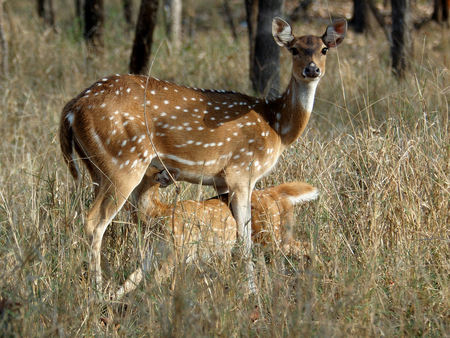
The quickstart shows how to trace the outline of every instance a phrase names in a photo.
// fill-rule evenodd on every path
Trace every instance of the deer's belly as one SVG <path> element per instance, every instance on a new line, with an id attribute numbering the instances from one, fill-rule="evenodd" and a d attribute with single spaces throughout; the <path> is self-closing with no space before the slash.
<path id="1" fill-rule="evenodd" d="M 220 188 L 225 187 L 226 187 L 226 183 L 224 178 L 220 176 L 217 175 L 215 176 L 202 173 L 193 172 L 185 171 L 181 171 L 178 177 L 179 180 L 186 181 L 191 183 L 216 186 Z"/>

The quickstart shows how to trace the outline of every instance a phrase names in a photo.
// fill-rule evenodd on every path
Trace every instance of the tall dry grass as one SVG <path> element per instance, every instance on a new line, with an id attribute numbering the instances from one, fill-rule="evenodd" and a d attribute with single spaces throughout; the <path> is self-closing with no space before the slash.
<path id="1" fill-rule="evenodd" d="M 304 180 L 320 188 L 320 200 L 297 208 L 296 236 L 311 244 L 304 260 L 286 262 L 279 254 L 268 261 L 257 247 L 254 254 L 261 308 L 260 320 L 250 321 L 257 300 L 245 296 L 245 271 L 240 261 L 216 260 L 188 265 L 180 264 L 170 280 L 157 284 L 152 271 L 143 285 L 124 299 L 124 304 L 109 304 L 120 327 L 116 332 L 113 325 L 103 327 L 98 320 L 104 305 L 92 301 L 84 274 L 89 246 L 83 231 L 83 217 L 92 199 L 89 180 L 85 179 L 81 189 L 76 190 L 61 158 L 57 136 L 59 115 L 64 103 L 100 76 L 127 71 L 131 39 L 120 17 L 118 0 L 110 3 L 106 34 L 106 53 L 99 57 L 89 57 L 71 20 L 68 1 L 58 4 L 59 21 L 57 32 L 46 30 L 37 20 L 31 6 L 25 1 L 7 2 L 11 76 L 0 80 L 0 273 L 0 332 L 4 335 L 24 336 L 117 334 L 138 335 L 236 336 L 240 335 L 289 336 L 312 335 L 316 336 L 449 335 L 449 137 L 448 133 L 449 53 L 448 29 L 432 26 L 415 33 L 415 52 L 411 72 L 403 82 L 397 82 L 389 72 L 389 48 L 382 35 L 356 36 L 351 32 L 337 52 L 330 53 L 326 75 L 319 87 L 313 116 L 303 137 L 284 154 L 273 173 L 259 184 L 265 186 L 293 180 Z M 183 84 L 250 92 L 247 76 L 247 52 L 245 31 L 235 43 L 224 26 L 211 26 L 185 41 L 182 52 L 175 56 L 160 29 L 157 33 L 152 74 Z M 106 233 L 103 251 L 104 272 L 111 290 L 117 287 L 139 263 L 149 246 L 149 232 L 131 223 L 127 213 L 121 213 Z M 297 31 L 322 33 L 323 24 L 300 25 Z M 184 184 L 180 199 L 196 196 L 198 187 Z M 284 82 L 290 69 L 286 52 L 283 56 Z M 174 192 L 169 190 L 165 197 L 171 201 Z M 212 193 L 209 189 L 202 189 L 203 197 Z"/>

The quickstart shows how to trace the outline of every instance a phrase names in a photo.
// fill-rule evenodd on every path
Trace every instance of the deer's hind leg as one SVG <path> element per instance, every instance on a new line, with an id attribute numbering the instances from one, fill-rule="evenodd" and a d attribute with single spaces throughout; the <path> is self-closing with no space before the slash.
<path id="1" fill-rule="evenodd" d="M 86 232 L 91 240 L 91 251 L 90 264 L 91 270 L 95 278 L 97 288 L 101 289 L 102 285 L 101 266 L 101 258 L 100 253 L 103 236 L 108 226 L 121 208 L 131 193 L 139 183 L 143 175 L 143 170 L 141 174 L 130 175 L 128 180 L 118 179 L 112 181 L 113 177 L 102 176 L 100 182 L 95 199 L 87 215 Z"/>
<path id="2" fill-rule="evenodd" d="M 85 153 L 80 145 L 76 142 L 74 142 L 74 146 L 76 151 L 78 154 L 80 159 L 83 163 L 87 169 L 91 178 L 92 182 L 94 186 L 94 199 L 98 194 L 102 176 L 101 170 L 98 168 L 96 166 L 89 158 Z"/>

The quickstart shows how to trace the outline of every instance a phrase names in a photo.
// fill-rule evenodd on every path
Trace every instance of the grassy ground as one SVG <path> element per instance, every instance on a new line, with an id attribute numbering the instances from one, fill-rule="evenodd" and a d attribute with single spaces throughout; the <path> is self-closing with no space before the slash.
<path id="1" fill-rule="evenodd" d="M 83 230 L 83 218 L 92 197 L 88 179 L 84 180 L 83 189 L 76 191 L 61 157 L 57 137 L 59 115 L 64 103 L 100 76 L 127 71 L 132 34 L 126 32 L 117 1 L 108 6 L 105 55 L 93 58 L 88 57 L 77 27 L 71 22 L 70 1 L 58 3 L 58 32 L 47 30 L 36 19 L 33 7 L 26 1 L 7 1 L 7 34 L 10 45 L 10 77 L 0 79 L 0 332 L 4 335 L 32 336 L 113 334 L 140 335 L 235 336 L 239 335 L 296 336 L 303 334 L 319 336 L 376 336 L 411 335 L 444 336 L 449 334 L 449 153 L 448 116 L 450 48 L 447 29 L 432 24 L 414 33 L 415 49 L 411 72 L 401 84 L 391 76 L 389 68 L 389 47 L 381 32 L 366 36 L 356 36 L 351 32 L 339 49 L 330 53 L 326 76 L 319 85 L 314 113 L 303 137 L 284 154 L 273 173 L 260 183 L 265 186 L 293 180 L 304 180 L 318 187 L 321 195 L 319 200 L 298 208 L 296 236 L 309 243 L 308 258 L 288 264 L 277 254 L 269 263 L 257 248 L 254 254 L 260 294 L 261 316 L 255 323 L 250 320 L 256 301 L 245 296 L 245 273 L 241 263 L 223 260 L 178 266 L 172 281 L 156 283 L 151 272 L 141 287 L 124 299 L 125 305 L 113 305 L 117 326 L 103 327 L 98 320 L 102 306 L 91 301 L 88 284 L 82 277 L 88 253 L 88 245 Z M 181 54 L 174 53 L 161 30 L 157 31 L 152 75 L 182 84 L 250 92 L 247 76 L 247 36 L 243 30 L 238 41 L 234 42 L 223 24 L 212 26 L 185 40 Z M 103 252 L 104 272 L 111 289 L 117 287 L 137 265 L 148 245 L 142 230 L 131 224 L 127 214 L 122 212 L 106 233 Z M 309 26 L 299 24 L 295 31 L 322 33 L 324 21 L 314 20 Z M 181 194 L 181 199 L 194 197 L 198 187 L 185 184 Z M 282 53 L 284 84 L 289 76 L 288 54 Z M 174 193 L 169 191 L 166 197 L 170 200 Z M 204 188 L 204 197 L 212 193 Z"/>

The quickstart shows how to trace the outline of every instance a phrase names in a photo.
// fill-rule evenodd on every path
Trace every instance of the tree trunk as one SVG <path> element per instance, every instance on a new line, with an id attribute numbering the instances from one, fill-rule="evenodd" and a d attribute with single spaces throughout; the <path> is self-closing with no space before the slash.
<path id="1" fill-rule="evenodd" d="M 441 0 L 442 2 L 443 10 L 442 14 L 442 18 L 444 22 L 448 22 L 449 14 L 450 1 L 448 0 Z"/>
<path id="2" fill-rule="evenodd" d="M 37 11 L 38 15 L 40 18 L 44 18 L 45 14 L 45 0 L 37 0 Z M 437 0 L 435 0 L 436 3 Z"/>
<path id="3" fill-rule="evenodd" d="M 75 12 L 75 16 L 78 21 L 79 19 L 79 22 L 83 22 L 82 21 L 83 5 L 82 0 L 74 0 Z"/>
<path id="4" fill-rule="evenodd" d="M 170 37 L 171 33 L 171 26 L 170 28 L 171 22 L 171 11 L 172 13 L 171 6 L 171 0 L 163 0 L 162 3 L 162 20 L 163 20 L 162 24 L 167 37 Z"/>
<path id="5" fill-rule="evenodd" d="M 350 19 L 350 24 L 353 28 L 355 32 L 360 33 L 361 33 L 365 32 L 367 28 L 368 8 L 367 0 L 353 0 L 353 16 L 351 20 Z"/>
<path id="6" fill-rule="evenodd" d="M 4 0 L 0 0 L 0 43 L 2 59 L 1 60 L 2 72 L 2 76 L 7 77 L 9 76 L 8 51 L 8 45 L 4 31 L 4 27 L 3 22 L 4 18 L 3 13 L 3 4 Z"/>
<path id="7" fill-rule="evenodd" d="M 448 22 L 449 14 L 450 4 L 450 0 L 442 0 L 443 4 L 443 21 Z"/>
<path id="8" fill-rule="evenodd" d="M 438 22 L 440 21 L 440 14 L 441 0 L 434 0 L 433 3 L 433 11 L 431 19 L 435 21 Z"/>
<path id="9" fill-rule="evenodd" d="M 75 20 L 77 25 L 81 33 L 83 30 L 83 0 L 74 0 L 75 14 Z"/>
<path id="10" fill-rule="evenodd" d="M 131 30 L 133 26 L 133 5 L 132 0 L 122 0 L 122 4 L 123 8 L 124 16 L 125 21 L 129 30 Z"/>
<path id="11" fill-rule="evenodd" d="M 103 33 L 104 19 L 103 0 L 86 0 L 84 4 L 84 37 L 89 47 L 96 51 L 100 51 L 103 47 Z"/>
<path id="12" fill-rule="evenodd" d="M 259 0 L 245 0 L 246 12 L 246 16 L 248 32 L 249 40 L 249 73 L 250 79 L 253 86 L 255 72 L 254 67 L 255 61 L 254 63 L 255 55 L 255 46 L 257 27 L 258 14 Z"/>
<path id="13" fill-rule="evenodd" d="M 54 27 L 55 22 L 54 21 L 54 17 L 53 0 L 37 0 L 37 8 L 38 16 L 42 19 L 43 19 L 44 23 L 51 27 Z"/>
<path id="14" fill-rule="evenodd" d="M 83 5 L 82 0 L 74 0 L 75 12 L 75 16 L 78 18 L 82 19 L 82 15 Z"/>
<path id="15" fill-rule="evenodd" d="M 171 39 L 175 49 L 178 50 L 181 46 L 182 23 L 182 0 L 172 0 L 171 3 Z"/>
<path id="16" fill-rule="evenodd" d="M 253 69 L 254 73 L 251 77 L 254 90 L 258 93 L 270 98 L 277 96 L 280 82 L 279 76 L 280 68 L 280 51 L 279 47 L 275 42 L 272 35 L 272 19 L 276 16 L 280 16 L 283 0 L 259 0 L 258 12 L 257 29 L 254 48 L 254 60 Z"/>
<path id="17" fill-rule="evenodd" d="M 448 0 L 434 0 L 434 6 L 433 13 L 431 19 L 437 22 L 447 22 L 448 20 L 448 12 L 449 8 Z"/>
<path id="18" fill-rule="evenodd" d="M 47 0 L 48 8 L 47 14 L 48 12 L 47 24 L 52 27 L 55 27 L 54 11 L 53 0 Z"/>
<path id="19" fill-rule="evenodd" d="M 391 0 L 392 12 L 392 44 L 391 49 L 393 73 L 399 78 L 405 77 L 404 76 L 409 64 L 408 60 L 412 57 L 412 41 L 410 35 L 410 29 L 409 0 Z"/>
<path id="20" fill-rule="evenodd" d="M 302 14 L 305 15 L 306 15 L 313 2 L 313 0 L 303 0 L 296 6 L 292 12 L 289 17 L 291 21 L 295 21 L 299 20 Z"/>
<path id="21" fill-rule="evenodd" d="M 136 27 L 135 36 L 132 52 L 130 59 L 130 73 L 137 74 L 142 74 L 146 73 L 152 45 L 153 35 L 154 28 L 156 24 L 158 5 L 158 0 L 141 0 L 141 2 L 138 19 Z"/>
<path id="22" fill-rule="evenodd" d="M 224 14 L 225 14 L 227 24 L 228 24 L 234 40 L 238 39 L 237 38 L 237 33 L 233 18 L 232 11 L 229 4 L 229 0 L 224 0 L 223 3 Z"/>

